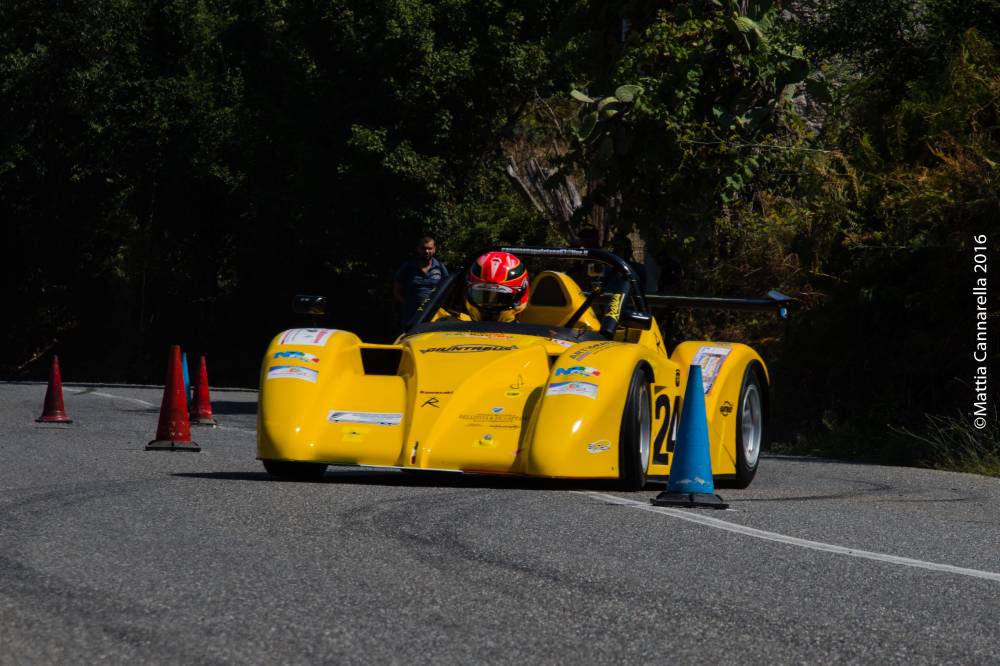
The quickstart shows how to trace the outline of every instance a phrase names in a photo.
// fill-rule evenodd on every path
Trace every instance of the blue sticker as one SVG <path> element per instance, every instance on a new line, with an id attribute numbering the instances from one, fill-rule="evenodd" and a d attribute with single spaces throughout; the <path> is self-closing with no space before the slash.
<path id="1" fill-rule="evenodd" d="M 601 373 L 597 369 L 585 366 L 573 366 L 575 367 L 563 368 L 557 368 L 555 371 L 555 376 L 566 376 L 577 375 L 585 377 L 598 377 Z"/>

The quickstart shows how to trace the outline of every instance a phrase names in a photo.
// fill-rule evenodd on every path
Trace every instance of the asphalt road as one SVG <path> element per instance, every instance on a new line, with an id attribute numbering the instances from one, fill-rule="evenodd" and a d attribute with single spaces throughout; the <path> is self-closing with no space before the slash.
<path id="1" fill-rule="evenodd" d="M 124 662 L 157 663 L 655 663 L 1000 663 L 1000 479 L 922 470 L 845 464 L 798 458 L 766 458 L 750 490 L 719 490 L 732 505 L 728 511 L 651 510 L 648 501 L 658 490 L 623 495 L 605 487 L 458 476 L 426 477 L 387 471 L 332 468 L 321 483 L 271 481 L 254 458 L 255 393 L 214 390 L 213 403 L 221 428 L 194 430 L 203 453 L 144 452 L 143 446 L 155 433 L 160 391 L 133 387 L 66 387 L 71 426 L 36 425 L 45 386 L 0 383 L 0 664 Z"/>

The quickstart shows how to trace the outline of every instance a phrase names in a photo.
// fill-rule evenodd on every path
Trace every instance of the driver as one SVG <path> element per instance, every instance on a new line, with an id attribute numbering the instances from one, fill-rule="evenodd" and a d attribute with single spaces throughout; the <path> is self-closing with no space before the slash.
<path id="1" fill-rule="evenodd" d="M 466 308 L 473 320 L 486 321 L 513 322 L 518 314 L 524 310 L 528 303 L 529 295 L 529 279 L 527 269 L 517 256 L 506 252 L 493 251 L 482 255 L 471 265 L 466 277 Z"/>

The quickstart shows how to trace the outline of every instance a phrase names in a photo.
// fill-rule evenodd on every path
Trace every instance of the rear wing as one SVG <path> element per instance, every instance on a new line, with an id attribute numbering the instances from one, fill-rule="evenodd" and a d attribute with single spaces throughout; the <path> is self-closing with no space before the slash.
<path id="1" fill-rule="evenodd" d="M 775 290 L 769 290 L 765 298 L 703 297 L 699 296 L 664 295 L 648 294 L 644 297 L 650 310 L 678 308 L 718 309 L 752 311 L 775 311 L 780 319 L 788 319 L 790 307 L 795 299 Z"/>

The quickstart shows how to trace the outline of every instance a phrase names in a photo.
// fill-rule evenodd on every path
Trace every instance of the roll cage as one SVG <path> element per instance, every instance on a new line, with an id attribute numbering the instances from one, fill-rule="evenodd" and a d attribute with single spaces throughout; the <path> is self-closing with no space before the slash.
<path id="1" fill-rule="evenodd" d="M 547 257 L 601 263 L 609 269 L 610 276 L 603 279 L 601 288 L 588 293 L 585 300 L 564 325 L 557 328 L 495 322 L 441 322 L 440 328 L 452 330 L 474 323 L 477 330 L 489 328 L 498 332 L 518 332 L 532 334 L 537 327 L 541 335 L 548 331 L 570 339 L 581 339 L 581 333 L 573 328 L 581 317 L 599 297 L 608 303 L 608 308 L 600 320 L 599 338 L 610 339 L 621 322 L 639 328 L 647 329 L 652 325 L 653 319 L 639 285 L 636 273 L 623 259 L 605 249 L 557 248 L 534 246 L 492 246 L 470 257 L 463 264 L 461 270 L 453 273 L 421 304 L 413 317 L 404 328 L 406 334 L 439 329 L 432 320 L 441 309 L 454 314 L 464 311 L 465 276 L 476 258 L 490 251 L 506 252 L 523 257 Z"/>

